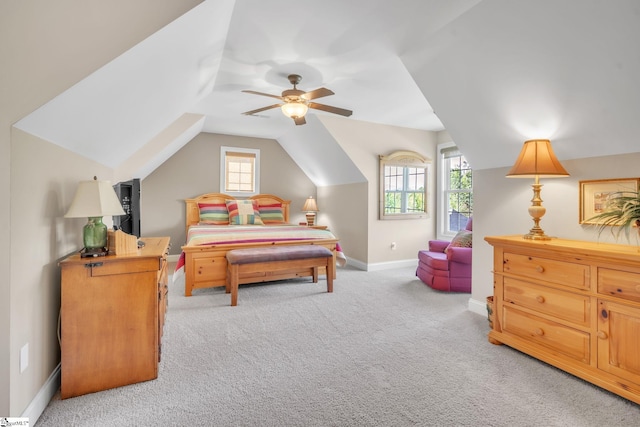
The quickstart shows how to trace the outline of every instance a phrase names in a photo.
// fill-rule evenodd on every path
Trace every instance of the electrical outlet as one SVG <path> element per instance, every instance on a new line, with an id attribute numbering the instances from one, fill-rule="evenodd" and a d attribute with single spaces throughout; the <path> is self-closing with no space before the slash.
<path id="1" fill-rule="evenodd" d="M 20 373 L 22 373 L 27 369 L 29 362 L 29 347 L 28 343 L 21 348 L 20 353 Z"/>
<path id="2" fill-rule="evenodd" d="M 396 242 L 392 242 L 391 245 L 391 250 L 396 250 L 397 248 Z"/>

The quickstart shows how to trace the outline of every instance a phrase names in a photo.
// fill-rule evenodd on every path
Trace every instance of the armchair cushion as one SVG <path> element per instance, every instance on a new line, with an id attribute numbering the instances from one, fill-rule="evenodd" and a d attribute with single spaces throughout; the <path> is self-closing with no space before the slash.
<path id="1" fill-rule="evenodd" d="M 448 246 L 444 251 L 448 252 L 450 248 L 458 247 L 467 248 L 472 248 L 472 231 L 466 230 L 460 230 L 454 237 Z"/>
<path id="2" fill-rule="evenodd" d="M 442 240 L 430 240 L 428 243 L 430 253 L 431 252 L 439 252 L 444 253 L 447 247 L 449 246 L 450 242 Z"/>

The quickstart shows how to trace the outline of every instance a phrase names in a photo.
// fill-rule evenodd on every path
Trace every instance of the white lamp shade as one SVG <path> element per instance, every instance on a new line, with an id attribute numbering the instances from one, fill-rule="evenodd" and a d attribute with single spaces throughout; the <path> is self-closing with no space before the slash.
<path id="1" fill-rule="evenodd" d="M 114 189 L 109 181 L 99 181 L 95 179 L 91 181 L 84 181 L 80 182 L 70 207 L 65 216 L 67 218 L 92 217 L 113 216 L 124 215 L 125 213 L 117 196 Z"/>
<path id="2" fill-rule="evenodd" d="M 288 102 L 281 106 L 282 113 L 288 117 L 293 118 L 297 118 L 304 117 L 308 110 L 308 106 L 304 103 L 300 102 Z"/>

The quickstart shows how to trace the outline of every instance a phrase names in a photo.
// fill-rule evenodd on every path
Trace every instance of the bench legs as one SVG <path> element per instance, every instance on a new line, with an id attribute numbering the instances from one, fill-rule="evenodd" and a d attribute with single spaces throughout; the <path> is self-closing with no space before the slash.
<path id="1" fill-rule="evenodd" d="M 227 275 L 225 287 L 225 292 L 231 294 L 231 306 L 236 306 L 238 298 L 238 290 L 240 279 L 240 266 L 245 264 L 228 264 Z M 333 292 L 334 271 L 332 267 L 333 258 L 326 258 L 326 265 L 324 265 L 326 272 L 327 290 L 328 294 Z M 317 265 L 312 267 L 312 273 L 313 283 L 318 283 L 319 269 Z M 272 262 L 270 266 L 273 266 Z"/>
<path id="2" fill-rule="evenodd" d="M 236 306 L 237 304 L 238 293 L 239 279 L 239 264 L 228 264 L 227 278 L 225 288 L 225 293 L 231 293 L 231 306 Z"/>

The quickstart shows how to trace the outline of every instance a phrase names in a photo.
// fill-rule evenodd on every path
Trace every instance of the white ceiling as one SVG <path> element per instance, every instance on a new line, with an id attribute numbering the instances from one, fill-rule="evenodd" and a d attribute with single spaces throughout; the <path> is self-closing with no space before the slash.
<path id="1" fill-rule="evenodd" d="M 244 88 L 278 95 L 290 86 L 285 76 L 294 73 L 302 75 L 301 90 L 328 87 L 336 93 L 317 102 L 353 110 L 350 119 L 434 131 L 446 129 L 477 169 L 509 166 L 526 138 L 549 137 L 560 160 L 638 151 L 640 99 L 640 3 L 635 0 L 617 0 L 612 3 L 599 0 L 401 0 L 334 0 L 292 2 L 283 0 L 208 0 L 128 51 L 17 123 L 18 128 L 116 168 L 186 113 L 202 115 L 201 131 L 227 134 L 291 140 L 300 130 L 276 108 L 248 117 L 240 113 L 272 104 L 275 99 L 242 93 Z"/>

